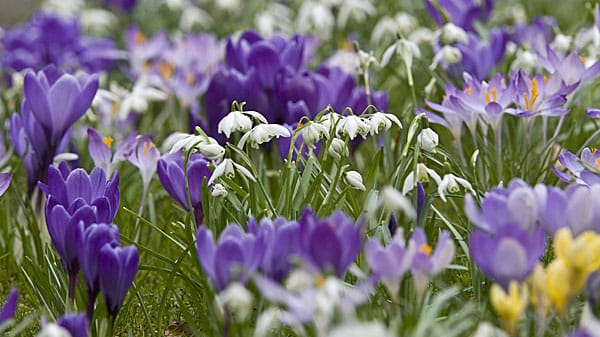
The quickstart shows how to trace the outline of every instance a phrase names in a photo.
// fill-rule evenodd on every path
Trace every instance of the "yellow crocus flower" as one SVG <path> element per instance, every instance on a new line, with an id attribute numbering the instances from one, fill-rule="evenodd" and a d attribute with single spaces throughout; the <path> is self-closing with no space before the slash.
<path id="1" fill-rule="evenodd" d="M 503 288 L 496 284 L 492 285 L 490 293 L 491 304 L 496 312 L 503 322 L 505 330 L 512 334 L 514 334 L 520 317 L 526 307 L 528 300 L 527 288 L 519 285 L 516 281 L 511 281 L 508 289 L 508 293 L 505 292 Z"/>

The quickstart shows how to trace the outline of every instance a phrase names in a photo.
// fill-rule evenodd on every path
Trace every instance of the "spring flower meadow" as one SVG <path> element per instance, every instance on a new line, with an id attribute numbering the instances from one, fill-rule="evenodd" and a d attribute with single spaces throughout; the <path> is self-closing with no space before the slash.
<path id="1" fill-rule="evenodd" d="M 600 4 L 590 0 L 555 1 L 549 0 L 311 0 L 307 1 L 181 0 L 42 0 L 34 7 L 1 4 L 0 62 L 0 336 L 77 337 L 142 336 L 303 337 L 374 336 L 423 337 L 600 337 L 600 138 L 600 33 Z"/>

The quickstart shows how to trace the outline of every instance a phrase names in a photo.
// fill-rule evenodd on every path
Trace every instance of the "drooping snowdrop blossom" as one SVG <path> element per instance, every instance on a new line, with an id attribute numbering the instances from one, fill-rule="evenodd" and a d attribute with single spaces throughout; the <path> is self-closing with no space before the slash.
<path id="1" fill-rule="evenodd" d="M 433 130 L 429 128 L 426 128 L 421 131 L 417 137 L 417 141 L 420 147 L 425 151 L 435 153 L 439 142 L 439 137 L 437 133 Z"/>
<path id="2" fill-rule="evenodd" d="M 472 193 L 475 193 L 470 183 L 466 180 L 462 178 L 456 176 L 452 174 L 445 174 L 438 186 L 438 193 L 443 201 L 445 202 L 447 201 L 446 196 L 446 192 L 455 193 L 460 192 L 460 186 L 464 187 L 465 189 Z"/>
<path id="3" fill-rule="evenodd" d="M 331 144 L 327 150 L 329 155 L 330 155 L 337 160 L 340 160 L 341 158 L 349 155 L 349 152 L 348 147 L 345 141 L 339 138 L 336 138 L 332 139 Z"/>
<path id="4" fill-rule="evenodd" d="M 240 139 L 238 146 L 242 149 L 247 142 L 254 148 L 259 148 L 259 144 L 260 145 L 269 141 L 274 138 L 284 137 L 288 138 L 291 137 L 291 132 L 285 127 L 281 125 L 277 124 L 258 124 L 249 131 L 244 134 Z"/>
<path id="5" fill-rule="evenodd" d="M 197 128 L 200 134 L 191 134 L 176 132 L 171 134 L 163 143 L 163 151 L 173 154 L 183 149 L 186 151 L 194 150 L 211 160 L 218 160 L 222 159 L 225 152 L 225 150 L 214 138 L 206 136 L 200 128 Z"/>
<path id="6" fill-rule="evenodd" d="M 256 179 L 250 171 L 245 167 L 237 163 L 229 158 L 225 158 L 217 165 L 212 174 L 208 182 L 208 185 L 212 185 L 220 176 L 225 176 L 232 179 L 235 175 L 235 171 L 239 170 L 244 176 L 253 181 L 256 181 Z"/>
<path id="7" fill-rule="evenodd" d="M 396 125 L 400 128 L 402 128 L 402 125 L 398 117 L 393 114 L 380 112 L 378 112 L 368 115 L 366 121 L 370 128 L 369 132 L 372 136 L 378 134 L 382 130 L 389 130 L 394 123 Z"/>
<path id="8" fill-rule="evenodd" d="M 245 132 L 249 131 L 252 127 L 252 119 L 249 117 L 255 117 L 260 123 L 269 124 L 263 115 L 256 111 L 245 111 L 232 111 L 222 119 L 218 124 L 218 132 L 225 134 L 227 138 L 230 138 L 231 133 L 236 132 Z"/>
<path id="9" fill-rule="evenodd" d="M 344 178 L 345 180 L 348 184 L 350 186 L 354 189 L 356 189 L 364 191 L 366 190 L 365 186 L 364 186 L 362 177 L 360 173 L 356 171 L 348 171 L 344 173 Z"/>
<path id="10" fill-rule="evenodd" d="M 402 190 L 402 194 L 405 195 L 410 191 L 416 186 L 417 182 L 428 182 L 431 177 L 438 187 L 439 187 L 442 182 L 442 180 L 439 175 L 435 170 L 428 168 L 424 163 L 418 163 L 416 171 L 416 178 L 415 176 L 415 172 L 413 171 L 410 172 L 405 179 Z"/>
<path id="11" fill-rule="evenodd" d="M 337 135 L 341 137 L 348 136 L 350 140 L 356 139 L 356 136 L 360 134 L 364 140 L 371 130 L 370 126 L 364 118 L 351 114 L 350 115 L 342 117 L 337 124 L 337 128 L 336 129 Z"/>
<path id="12" fill-rule="evenodd" d="M 302 125 L 301 133 L 303 138 L 304 143 L 311 149 L 315 149 L 315 143 L 316 143 L 323 138 L 329 138 L 329 129 L 324 125 L 318 122 L 309 121 Z"/>

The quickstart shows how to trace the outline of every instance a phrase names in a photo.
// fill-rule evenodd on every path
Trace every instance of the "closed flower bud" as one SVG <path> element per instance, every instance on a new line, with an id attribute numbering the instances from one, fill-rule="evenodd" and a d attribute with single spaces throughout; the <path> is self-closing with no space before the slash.
<path id="1" fill-rule="evenodd" d="M 223 147 L 216 143 L 202 143 L 197 146 L 199 152 L 207 158 L 211 160 L 217 160 L 222 158 L 225 153 L 225 149 Z"/>
<path id="2" fill-rule="evenodd" d="M 441 40 L 443 44 L 452 44 L 456 42 L 464 43 L 468 43 L 468 37 L 466 32 L 460 27 L 452 23 L 448 23 L 441 29 Z"/>
<path id="3" fill-rule="evenodd" d="M 334 138 L 331 143 L 330 147 L 328 149 L 328 153 L 337 160 L 341 159 L 343 155 L 344 156 L 347 156 L 349 153 L 348 148 L 345 142 L 342 140 L 338 138 Z"/>
<path id="4" fill-rule="evenodd" d="M 363 183 L 363 181 L 362 177 L 360 173 L 356 171 L 349 171 L 345 172 L 345 179 L 346 181 L 352 188 L 365 191 L 366 189 Z"/>
<path id="5" fill-rule="evenodd" d="M 439 138 L 437 133 L 431 129 L 428 128 L 421 131 L 417 137 L 417 141 L 419 145 L 422 149 L 426 151 L 436 153 L 436 148 L 439 142 Z"/>

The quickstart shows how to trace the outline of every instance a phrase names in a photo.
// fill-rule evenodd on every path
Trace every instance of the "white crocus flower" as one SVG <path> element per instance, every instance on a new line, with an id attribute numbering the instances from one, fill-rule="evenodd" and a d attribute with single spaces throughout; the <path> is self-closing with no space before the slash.
<path id="1" fill-rule="evenodd" d="M 349 153 L 348 147 L 344 141 L 338 138 L 334 138 L 331 143 L 331 144 L 328 149 L 328 153 L 337 160 L 341 160 L 342 156 L 347 156 Z"/>
<path id="2" fill-rule="evenodd" d="M 377 203 L 378 207 L 382 206 L 386 209 L 390 211 L 394 211 L 398 210 L 404 212 L 408 217 L 412 219 L 416 218 L 416 213 L 414 208 L 411 202 L 405 195 L 401 193 L 396 189 L 390 186 L 386 186 L 381 192 Z"/>
<path id="3" fill-rule="evenodd" d="M 461 185 L 472 193 L 475 194 L 475 193 L 470 183 L 466 180 L 458 177 L 452 174 L 446 174 L 438 185 L 438 193 L 443 201 L 446 202 L 447 200 L 445 194 L 446 190 L 451 193 L 456 193 L 460 191 L 460 185 Z"/>
<path id="4" fill-rule="evenodd" d="M 329 135 L 329 129 L 324 125 L 316 122 L 308 121 L 302 128 L 302 135 L 304 143 L 311 149 L 315 148 L 314 144 L 320 140 L 323 137 L 327 138 Z"/>
<path id="5" fill-rule="evenodd" d="M 434 170 L 429 168 L 423 163 L 419 163 L 417 166 L 417 177 L 415 182 L 414 171 L 411 171 L 405 180 L 402 190 L 402 194 L 405 195 L 415 187 L 416 181 L 427 182 L 430 176 L 435 182 L 439 186 L 442 181 L 439 175 Z"/>
<path id="6" fill-rule="evenodd" d="M 344 176 L 346 181 L 352 188 L 364 191 L 366 190 L 365 186 L 364 186 L 362 177 L 360 173 L 356 171 L 347 171 Z"/>
<path id="7" fill-rule="evenodd" d="M 402 125 L 400 121 L 395 115 L 388 113 L 377 112 L 368 117 L 367 122 L 370 127 L 370 134 L 373 135 L 378 134 L 380 130 L 387 130 L 392 127 L 392 123 L 396 124 L 400 128 L 402 128 Z"/>
<path id="8" fill-rule="evenodd" d="M 419 145 L 423 150 L 434 153 L 436 152 L 436 148 L 439 143 L 439 137 L 437 133 L 431 129 L 427 128 L 422 130 L 417 137 L 417 141 Z"/>
<path id="9" fill-rule="evenodd" d="M 267 123 L 267 121 L 263 115 L 255 111 L 232 111 L 222 119 L 218 124 L 218 133 L 224 133 L 228 139 L 233 131 L 246 132 L 252 128 L 252 121 L 250 117 L 254 117 L 258 119 L 261 123 Z"/>
<path id="10" fill-rule="evenodd" d="M 343 117 L 343 119 L 338 122 L 337 127 L 337 133 L 339 136 L 348 135 L 352 141 L 359 133 L 364 139 L 369 132 L 370 132 L 370 128 L 363 118 L 354 115 Z"/>
<path id="11" fill-rule="evenodd" d="M 224 175 L 232 179 L 235 175 L 235 169 L 239 170 L 242 174 L 251 180 L 256 181 L 255 177 L 252 174 L 248 169 L 241 165 L 233 161 L 232 159 L 226 158 L 216 167 L 211 176 L 207 184 L 210 185 L 218 178 Z"/>
<path id="12" fill-rule="evenodd" d="M 254 299 L 253 295 L 242 285 L 238 282 L 234 282 L 218 294 L 216 298 L 217 304 L 222 308 L 226 308 L 235 315 L 236 319 L 243 322 L 249 317 L 251 312 L 252 312 Z"/>
<path id="13" fill-rule="evenodd" d="M 441 40 L 444 44 L 452 44 L 456 42 L 464 43 L 468 43 L 468 36 L 465 30 L 458 26 L 452 23 L 448 23 L 442 27 L 440 36 Z"/>
<path id="14" fill-rule="evenodd" d="M 72 337 L 72 336 L 69 331 L 55 323 L 51 323 L 46 325 L 45 325 L 41 331 L 35 336 L 37 337 Z"/>
<path id="15" fill-rule="evenodd" d="M 259 124 L 243 135 L 240 140 L 238 146 L 239 148 L 243 148 L 247 141 L 250 140 L 251 147 L 258 148 L 258 145 L 265 143 L 269 141 L 273 138 L 286 137 L 290 137 L 291 135 L 290 131 L 285 127 L 281 125 L 277 124 Z"/>

